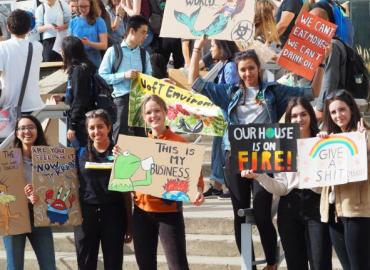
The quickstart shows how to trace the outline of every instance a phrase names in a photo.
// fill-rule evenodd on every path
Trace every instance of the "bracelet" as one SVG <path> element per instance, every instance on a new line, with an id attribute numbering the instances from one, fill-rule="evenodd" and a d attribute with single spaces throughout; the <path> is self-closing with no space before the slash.
<path id="1" fill-rule="evenodd" d="M 194 52 L 200 52 L 202 50 L 199 48 L 195 48 L 194 46 L 193 51 Z"/>

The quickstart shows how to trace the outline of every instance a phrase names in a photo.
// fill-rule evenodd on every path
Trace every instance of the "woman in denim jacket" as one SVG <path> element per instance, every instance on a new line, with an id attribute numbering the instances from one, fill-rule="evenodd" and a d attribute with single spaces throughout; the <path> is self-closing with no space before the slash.
<path id="1" fill-rule="evenodd" d="M 203 45 L 206 39 L 201 39 L 195 43 L 189 71 L 189 82 L 193 84 L 192 88 L 196 91 L 206 96 L 224 111 L 228 125 L 237 124 L 264 123 L 273 123 L 278 122 L 284 112 L 291 97 L 296 96 L 300 96 L 311 99 L 319 94 L 323 75 L 323 69 L 321 65 L 317 70 L 312 83 L 312 88 L 289 87 L 275 82 L 270 83 L 261 81 L 261 65 L 257 55 L 254 50 L 249 50 L 239 53 L 235 58 L 240 78 L 240 85 L 218 84 L 204 81 L 197 73 L 195 77 L 194 74 L 198 69 L 200 54 L 200 49 Z M 240 252 L 241 250 L 241 224 L 245 220 L 237 215 L 238 209 L 250 207 L 250 194 L 252 188 L 253 194 L 253 205 L 256 224 L 259 231 L 267 263 L 266 270 L 272 270 L 277 269 L 277 235 L 271 217 L 271 212 L 272 194 L 266 191 L 257 181 L 253 181 L 252 185 L 247 181 L 242 181 L 240 174 L 230 176 L 229 185 L 234 213 L 234 226 L 236 242 Z M 223 138 L 224 150 L 230 152 L 230 145 L 227 130 Z M 230 154 L 226 154 L 226 167 L 228 167 Z M 330 50 L 328 48 L 325 53 L 324 62 Z M 191 78 L 196 78 L 194 82 Z"/>

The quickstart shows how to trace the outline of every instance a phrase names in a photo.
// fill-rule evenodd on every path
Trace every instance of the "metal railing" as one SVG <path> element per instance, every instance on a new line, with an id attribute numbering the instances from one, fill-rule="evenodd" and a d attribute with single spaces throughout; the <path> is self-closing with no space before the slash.
<path id="1" fill-rule="evenodd" d="M 69 106 L 64 104 L 58 104 L 56 105 L 47 105 L 41 110 L 33 112 L 32 115 L 36 117 L 40 122 L 41 123 L 48 119 L 58 119 L 58 131 L 59 143 L 62 145 L 66 146 L 67 144 L 67 140 L 66 135 L 67 131 L 66 118 L 65 111 L 69 109 Z M 6 149 L 11 147 L 14 139 L 14 133 L 12 133 L 6 138 L 4 139 L 0 145 L 0 150 Z"/>

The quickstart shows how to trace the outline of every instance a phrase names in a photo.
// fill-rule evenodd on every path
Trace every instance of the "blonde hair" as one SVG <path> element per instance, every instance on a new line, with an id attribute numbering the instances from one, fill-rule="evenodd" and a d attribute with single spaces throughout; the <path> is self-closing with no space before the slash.
<path id="1" fill-rule="evenodd" d="M 255 30 L 255 38 L 261 37 L 269 44 L 273 42 L 280 44 L 280 42 L 276 28 L 276 24 L 273 13 L 275 7 L 271 0 L 257 0 L 255 6 L 255 14 L 254 18 Z"/>

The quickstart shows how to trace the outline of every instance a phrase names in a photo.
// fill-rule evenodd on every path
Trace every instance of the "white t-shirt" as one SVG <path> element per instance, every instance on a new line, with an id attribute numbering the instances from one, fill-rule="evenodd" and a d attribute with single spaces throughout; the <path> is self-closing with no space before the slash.
<path id="1" fill-rule="evenodd" d="M 258 102 L 256 99 L 259 89 L 252 87 L 248 87 L 244 92 L 242 97 L 239 101 L 236 110 L 237 117 L 240 124 L 261 123 L 270 123 L 271 121 L 267 109 L 267 107 L 264 101 Z"/>
<path id="2" fill-rule="evenodd" d="M 46 1 L 38 6 L 35 12 L 36 23 L 36 27 L 38 27 L 47 24 L 55 24 L 59 26 L 69 22 L 71 18 L 70 8 L 66 2 L 62 0 L 56 0 L 54 4 L 51 7 Z M 56 37 L 58 31 L 51 29 L 47 29 L 43 34 L 43 39 L 46 39 Z M 62 11 L 61 4 L 63 8 Z"/>
<path id="3" fill-rule="evenodd" d="M 1 74 L 0 79 L 2 87 L 0 102 L 0 108 L 6 108 L 16 106 L 18 102 L 28 54 L 28 40 L 12 37 L 12 38 L 3 42 L 0 42 L 0 68 Z M 39 42 L 35 41 L 33 43 L 33 55 L 27 84 L 21 110 L 24 112 L 28 112 L 43 109 L 44 104 L 40 96 L 39 82 L 40 64 L 42 61 L 42 46 Z"/>

